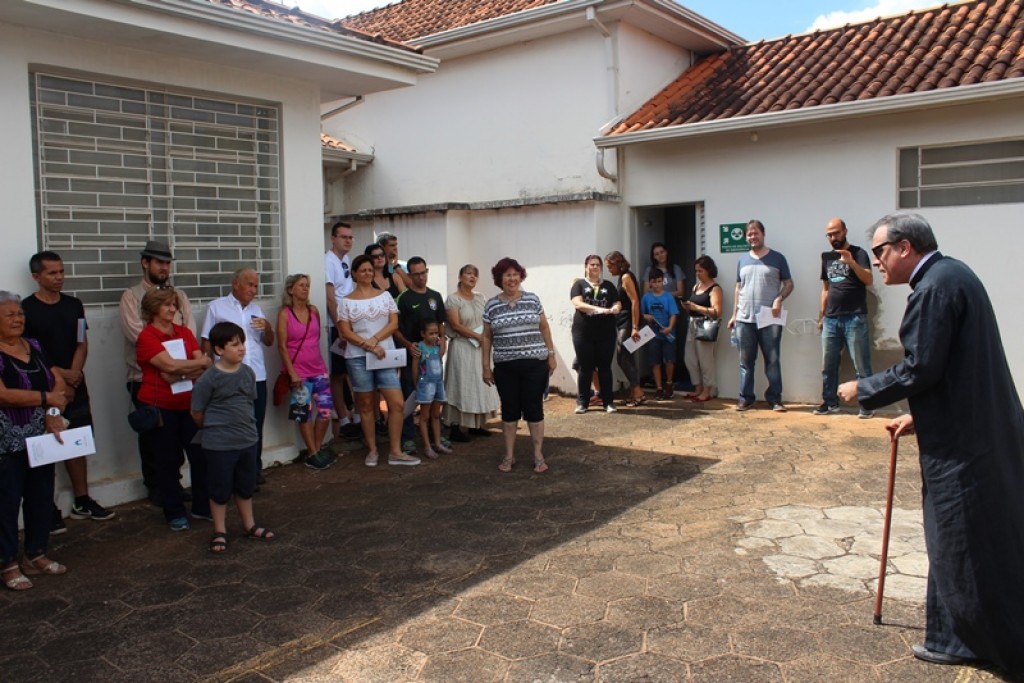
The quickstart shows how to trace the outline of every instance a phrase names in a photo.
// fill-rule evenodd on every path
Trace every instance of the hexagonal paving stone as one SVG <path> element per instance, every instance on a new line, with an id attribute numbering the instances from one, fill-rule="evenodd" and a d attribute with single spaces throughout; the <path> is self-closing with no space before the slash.
<path id="1" fill-rule="evenodd" d="M 492 625 L 525 619 L 529 616 L 533 601 L 505 594 L 488 594 L 463 598 L 454 612 L 456 616 L 481 625 Z"/>
<path id="2" fill-rule="evenodd" d="M 163 581 L 155 580 L 133 587 L 120 596 L 121 601 L 128 606 L 135 608 L 171 604 L 182 600 L 196 590 L 195 586 L 181 581 L 171 580 Z"/>
<path id="3" fill-rule="evenodd" d="M 930 683 L 964 683 L 964 681 L 990 683 L 1002 682 L 1008 679 L 998 677 L 989 672 L 985 672 L 968 667 L 954 666 L 937 666 L 910 657 L 876 667 L 883 683 L 919 683 L 923 681 Z"/>
<path id="4" fill-rule="evenodd" d="M 470 649 L 431 657 L 417 680 L 427 683 L 501 683 L 504 679 L 510 663 L 497 656 L 477 649 Z M 353 679 L 363 683 L 364 679 Z"/>
<path id="5" fill-rule="evenodd" d="M 648 634 L 647 643 L 649 651 L 693 662 L 728 653 L 730 649 L 730 639 L 728 630 L 718 625 L 685 623 L 651 630 Z"/>
<path id="6" fill-rule="evenodd" d="M 781 667 L 786 677 L 787 683 L 818 683 L 825 681 L 832 683 L 868 683 L 879 680 L 877 672 L 871 667 L 866 665 L 861 665 L 824 654 L 819 653 L 788 662 L 783 663 Z M 885 681 L 893 681 L 894 679 L 886 677 Z"/>
<path id="7" fill-rule="evenodd" d="M 234 609 L 230 610 L 212 610 L 208 612 L 196 612 L 183 617 L 177 622 L 177 630 L 184 634 L 199 640 L 228 637 L 246 633 L 262 621 L 263 617 L 244 609 Z"/>
<path id="8" fill-rule="evenodd" d="M 823 643 L 829 643 L 829 650 L 832 655 L 866 664 L 879 664 L 892 661 L 907 656 L 909 649 L 905 642 L 895 633 L 887 629 L 874 626 L 849 625 L 827 629 L 820 634 Z"/>
<path id="9" fill-rule="evenodd" d="M 560 555 L 550 558 L 549 570 L 577 578 L 605 572 L 612 570 L 615 558 L 584 553 L 574 553 L 572 554 Z"/>
<path id="10" fill-rule="evenodd" d="M 270 650 L 266 644 L 246 636 L 203 641 L 197 644 L 179 658 L 178 664 L 187 670 L 196 673 L 200 679 L 206 678 L 218 672 L 241 665 L 246 668 L 245 663 Z"/>
<path id="11" fill-rule="evenodd" d="M 687 601 L 712 597 L 719 594 L 721 590 L 718 582 L 714 579 L 704 576 L 679 573 L 650 579 L 647 593 L 652 596 L 659 597 L 669 600 Z"/>
<path id="12" fill-rule="evenodd" d="M 643 640 L 642 634 L 634 631 L 620 629 L 609 623 L 596 623 L 565 629 L 558 650 L 567 654 L 574 655 L 593 662 L 600 662 L 634 653 L 639 653 Z"/>
<path id="13" fill-rule="evenodd" d="M 267 616 L 284 614 L 304 610 L 320 597 L 320 593 L 306 587 L 298 586 L 289 586 L 269 589 L 257 592 L 246 604 L 249 609 L 259 614 Z"/>
<path id="14" fill-rule="evenodd" d="M 820 570 L 816 561 L 802 557 L 780 554 L 774 554 L 763 557 L 762 560 L 770 569 L 780 576 L 787 578 L 792 579 L 816 575 Z"/>
<path id="15" fill-rule="evenodd" d="M 484 650 L 511 659 L 518 659 L 550 653 L 557 650 L 560 634 L 559 630 L 536 622 L 526 620 L 485 627 L 478 646 Z"/>
<path id="16" fill-rule="evenodd" d="M 573 657 L 562 654 L 550 654 L 537 657 L 520 660 L 511 663 L 505 683 L 592 683 L 595 679 L 595 664 Z"/>
<path id="17" fill-rule="evenodd" d="M 615 570 L 627 574 L 649 578 L 678 573 L 682 567 L 679 559 L 657 553 L 646 553 L 637 555 L 630 555 L 618 558 L 614 562 Z"/>
<path id="18" fill-rule="evenodd" d="M 737 653 L 777 662 L 792 660 L 815 653 L 819 650 L 820 644 L 814 634 L 792 628 L 770 625 L 765 627 L 744 629 L 733 633 L 733 639 Z"/>
<path id="19" fill-rule="evenodd" d="M 538 600 L 530 613 L 530 618 L 541 623 L 548 624 L 561 628 L 595 622 L 603 619 L 607 609 L 607 600 L 575 594 L 568 596 L 561 596 Z"/>
<path id="20" fill-rule="evenodd" d="M 900 600 L 909 602 L 924 603 L 926 599 L 927 583 L 927 578 L 897 574 L 889 574 L 886 579 L 884 587 L 884 598 L 892 600 Z M 870 580 L 867 584 L 872 594 L 877 594 L 878 578 Z"/>
<path id="21" fill-rule="evenodd" d="M 725 680 L 734 683 L 780 683 L 784 680 L 779 666 L 775 664 L 733 655 L 728 655 L 704 661 L 691 665 L 691 683 L 720 683 Z"/>
<path id="22" fill-rule="evenodd" d="M 346 680 L 358 681 L 360 683 L 392 683 L 416 678 L 427 660 L 427 656 L 396 644 L 389 644 L 363 649 L 348 650 L 334 671 Z"/>
<path id="23" fill-rule="evenodd" d="M 642 578 L 613 571 L 580 579 L 579 584 L 575 590 L 579 594 L 602 598 L 608 600 L 643 595 L 646 587 L 646 581 Z"/>
<path id="24" fill-rule="evenodd" d="M 598 680 L 604 683 L 618 683 L 628 681 L 634 681 L 646 683 L 686 683 L 688 679 L 688 667 L 685 663 L 678 660 L 650 653 L 644 653 L 619 659 L 598 666 Z"/>
<path id="25" fill-rule="evenodd" d="M 869 594 L 864 581 L 847 577 L 824 573 L 820 573 L 800 580 L 796 583 L 801 594 L 815 597 L 821 600 L 838 604 L 859 600 Z"/>
<path id="26" fill-rule="evenodd" d="M 679 601 L 671 601 L 653 597 L 634 597 L 611 602 L 608 607 L 607 620 L 611 623 L 627 628 L 634 628 L 642 630 L 683 622 L 683 603 Z"/>
<path id="27" fill-rule="evenodd" d="M 453 617 L 440 619 L 419 620 L 412 622 L 399 641 L 402 645 L 429 655 L 469 648 L 476 644 L 484 627 Z"/>
<path id="28" fill-rule="evenodd" d="M 857 523 L 866 524 L 873 522 L 876 523 L 882 519 L 882 513 L 878 510 L 874 508 L 861 506 L 839 506 L 837 507 L 824 508 L 822 511 L 827 518 L 831 519 L 852 521 Z"/>
<path id="29" fill-rule="evenodd" d="M 894 556 L 890 553 L 888 560 L 900 574 L 926 578 L 928 573 L 929 563 L 926 552 L 912 552 L 897 556 Z"/>
<path id="30" fill-rule="evenodd" d="M 119 638 L 113 647 L 104 655 L 104 659 L 122 670 L 133 671 L 164 667 L 173 667 L 177 659 L 196 644 L 195 640 L 179 633 L 167 633 L 157 638 L 145 637 L 138 634 L 132 638 Z"/>
<path id="31" fill-rule="evenodd" d="M 820 519 L 825 516 L 821 509 L 813 507 L 800 505 L 787 505 L 771 508 L 765 510 L 765 516 L 771 519 L 788 520 L 800 522 L 807 520 Z"/>
<path id="32" fill-rule="evenodd" d="M 571 594 L 576 586 L 577 580 L 573 577 L 556 574 L 528 573 L 517 573 L 508 577 L 504 590 L 506 593 L 524 598 L 535 599 Z"/>

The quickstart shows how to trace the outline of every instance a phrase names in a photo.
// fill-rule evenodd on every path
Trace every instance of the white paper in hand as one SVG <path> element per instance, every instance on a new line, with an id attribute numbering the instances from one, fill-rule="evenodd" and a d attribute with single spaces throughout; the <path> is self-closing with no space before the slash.
<path id="1" fill-rule="evenodd" d="M 632 354 L 639 348 L 647 343 L 655 337 L 654 331 L 648 326 L 644 325 L 638 332 L 639 336 L 639 341 L 634 341 L 632 337 L 627 337 L 623 343 L 623 347 Z"/>

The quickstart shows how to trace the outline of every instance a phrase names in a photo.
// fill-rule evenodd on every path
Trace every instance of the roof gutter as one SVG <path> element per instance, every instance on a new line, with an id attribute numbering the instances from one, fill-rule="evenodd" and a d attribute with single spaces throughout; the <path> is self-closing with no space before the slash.
<path id="1" fill-rule="evenodd" d="M 333 33 L 323 30 L 295 25 L 276 19 L 194 0 L 119 0 L 123 4 L 183 17 L 199 23 L 252 34 L 271 39 L 301 44 L 312 48 L 332 50 L 349 56 L 373 60 L 424 73 L 431 73 L 437 70 L 438 60 L 401 47 L 383 45 L 359 38 Z"/>
<path id="2" fill-rule="evenodd" d="M 990 83 L 985 83 L 850 102 L 710 121 L 597 137 L 593 139 L 594 144 L 600 149 L 652 142 L 690 138 L 730 132 L 742 132 L 773 127 L 791 126 L 840 119 L 865 117 L 987 100 L 1002 99 L 1024 94 L 1024 78 L 1016 78 Z"/>
<path id="3" fill-rule="evenodd" d="M 474 38 L 482 35 L 535 23 L 579 11 L 605 2 L 605 0 L 566 0 L 547 5 L 451 29 L 415 39 L 414 45 L 424 49 L 458 41 Z"/>

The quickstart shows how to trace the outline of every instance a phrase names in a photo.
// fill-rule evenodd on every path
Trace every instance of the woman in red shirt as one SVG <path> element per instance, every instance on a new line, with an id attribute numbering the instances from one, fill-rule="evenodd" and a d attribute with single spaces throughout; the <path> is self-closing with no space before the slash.
<path id="1" fill-rule="evenodd" d="M 148 324 L 139 335 L 136 347 L 137 358 L 143 374 L 138 396 L 139 403 L 157 407 L 161 414 L 160 423 L 153 432 L 156 454 L 157 479 L 165 516 L 172 531 L 187 530 L 189 526 L 178 480 L 183 451 L 189 460 L 193 492 L 192 517 L 211 520 L 205 457 L 200 446 L 192 443 L 198 429 L 190 414 L 191 402 L 191 383 L 211 365 L 211 359 L 203 354 L 191 330 L 173 323 L 178 307 L 178 296 L 172 288 L 150 290 L 141 301 L 141 316 Z"/>

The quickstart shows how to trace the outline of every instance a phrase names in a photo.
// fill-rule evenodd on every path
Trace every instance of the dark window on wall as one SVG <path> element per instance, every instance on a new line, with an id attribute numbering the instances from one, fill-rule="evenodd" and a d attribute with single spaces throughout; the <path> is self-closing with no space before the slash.
<path id="1" fill-rule="evenodd" d="M 173 282 L 201 304 L 230 290 L 228 274 L 245 265 L 261 272 L 261 296 L 270 295 L 281 278 L 279 107 L 222 96 L 174 91 L 149 86 L 38 72 L 31 74 L 31 95 L 36 171 L 36 192 L 40 247 L 61 253 L 67 272 L 67 289 L 89 305 L 116 305 L 123 290 L 140 280 L 139 253 L 148 239 L 169 242 L 176 257 Z"/>
<path id="2" fill-rule="evenodd" d="M 945 146 L 904 148 L 899 150 L 899 208 L 916 208 L 1024 202 L 1024 139 L 1016 139 Z"/>

